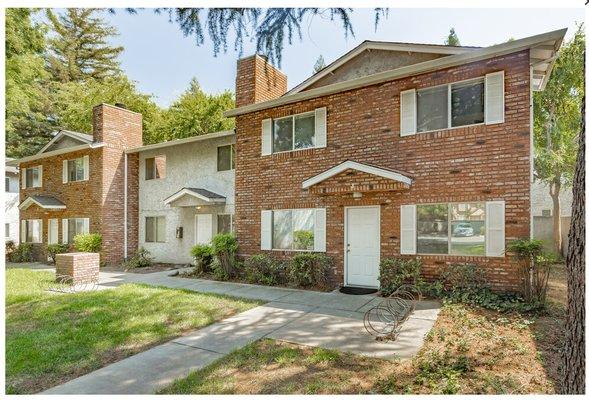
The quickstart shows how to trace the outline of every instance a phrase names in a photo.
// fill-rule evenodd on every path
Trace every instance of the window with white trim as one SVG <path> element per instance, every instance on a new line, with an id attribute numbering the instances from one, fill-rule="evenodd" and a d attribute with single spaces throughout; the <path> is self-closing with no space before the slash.
<path id="1" fill-rule="evenodd" d="M 150 243 L 156 243 L 154 242 L 162 243 L 166 241 L 166 223 L 165 216 L 155 216 L 151 217 L 145 217 L 145 242 Z"/>
<path id="2" fill-rule="evenodd" d="M 42 220 L 38 219 L 31 219 L 29 220 L 25 220 L 24 227 L 24 242 L 31 243 L 42 243 Z"/>
<path id="3" fill-rule="evenodd" d="M 81 181 L 85 180 L 86 173 L 85 172 L 84 157 L 79 157 L 79 158 L 67 160 L 67 182 L 72 182 Z"/>
<path id="4" fill-rule="evenodd" d="M 274 121 L 272 143 L 272 147 L 273 153 L 289 151 L 315 147 L 315 112 L 309 112 L 276 119 Z"/>
<path id="5" fill-rule="evenodd" d="M 86 218 L 67 218 L 67 243 L 73 243 L 74 237 L 80 234 L 89 234 L 89 225 L 86 221 Z"/>
<path id="6" fill-rule="evenodd" d="M 486 239 L 485 231 L 486 225 L 486 208 L 484 202 L 467 203 L 420 204 L 416 206 L 416 220 L 417 254 L 442 254 L 476 256 L 484 256 Z"/>
<path id="7" fill-rule="evenodd" d="M 22 170 L 25 175 L 25 182 L 24 188 L 30 188 L 41 187 L 41 181 L 42 167 L 41 165 L 33 167 L 28 167 Z"/>
<path id="8" fill-rule="evenodd" d="M 417 90 L 416 98 L 417 118 L 417 132 L 425 132 L 469 125 L 481 124 L 485 122 L 484 102 L 485 90 L 485 77 L 473 79 Z"/>
<path id="9" fill-rule="evenodd" d="M 217 171 L 226 171 L 234 169 L 235 151 L 235 146 L 233 144 L 229 145 L 221 146 L 217 147 Z"/>
<path id="10" fill-rule="evenodd" d="M 218 234 L 229 233 L 233 232 L 233 215 L 231 214 L 217 214 L 217 232 Z"/>
<path id="11" fill-rule="evenodd" d="M 273 211 L 272 226 L 272 248 L 278 250 L 299 250 L 314 251 L 315 209 L 294 209 L 292 210 L 277 210 Z"/>

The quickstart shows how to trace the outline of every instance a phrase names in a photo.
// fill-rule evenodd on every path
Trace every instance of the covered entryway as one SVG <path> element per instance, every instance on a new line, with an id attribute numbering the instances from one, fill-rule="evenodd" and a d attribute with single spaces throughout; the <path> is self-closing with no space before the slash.
<path id="1" fill-rule="evenodd" d="M 349 286 L 356 286 L 378 288 L 379 284 L 380 242 L 380 206 L 367 206 L 365 207 L 345 207 L 345 284 Z"/>

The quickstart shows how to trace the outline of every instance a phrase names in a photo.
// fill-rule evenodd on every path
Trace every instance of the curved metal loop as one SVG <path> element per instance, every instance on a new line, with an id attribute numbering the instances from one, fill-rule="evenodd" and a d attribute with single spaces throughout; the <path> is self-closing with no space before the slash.
<path id="1" fill-rule="evenodd" d="M 51 285 L 46 289 L 53 292 L 64 293 L 74 293 L 98 290 L 98 283 L 93 280 L 78 280 L 73 284 L 74 280 L 72 276 L 65 274 L 56 274 L 56 278 L 53 285 Z"/>
<path id="2" fill-rule="evenodd" d="M 416 302 L 421 300 L 421 293 L 417 287 L 407 284 L 402 285 L 377 305 L 369 309 L 364 315 L 364 326 L 367 332 L 378 339 L 385 340 L 394 340 L 400 330 L 401 326 L 409 317 L 411 313 L 415 310 Z"/>

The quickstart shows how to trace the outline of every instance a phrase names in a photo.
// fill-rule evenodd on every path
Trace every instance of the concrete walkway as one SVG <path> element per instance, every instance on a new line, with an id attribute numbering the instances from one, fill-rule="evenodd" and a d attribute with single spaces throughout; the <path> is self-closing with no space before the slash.
<path id="1" fill-rule="evenodd" d="M 193 371 L 202 368 L 229 353 L 255 341 L 266 337 L 304 345 L 324 347 L 369 356 L 389 359 L 413 357 L 422 345 L 425 334 L 431 329 L 439 311 L 439 304 L 435 302 L 421 302 L 414 313 L 405 323 L 397 339 L 393 342 L 378 342 L 363 329 L 363 312 L 382 300 L 373 295 L 361 296 L 344 295 L 338 292 L 324 293 L 292 289 L 174 277 L 168 277 L 169 271 L 149 274 L 139 274 L 116 272 L 101 272 L 101 288 L 115 287 L 127 283 L 140 283 L 268 301 L 268 303 L 226 319 L 135 355 L 48 390 L 43 394 L 150 394 Z"/>

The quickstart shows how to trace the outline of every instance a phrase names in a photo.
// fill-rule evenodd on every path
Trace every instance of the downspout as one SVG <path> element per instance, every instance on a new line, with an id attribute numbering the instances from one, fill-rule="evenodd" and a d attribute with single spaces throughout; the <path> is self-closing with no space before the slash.
<path id="1" fill-rule="evenodd" d="M 530 229 L 529 236 L 532 240 L 534 237 L 534 221 L 533 217 L 532 196 L 532 188 L 534 177 L 534 121 L 533 84 L 533 65 L 530 65 L 530 129 L 530 178 L 529 197 Z"/>
<path id="2" fill-rule="evenodd" d="M 128 253 L 127 245 L 128 247 L 127 240 L 127 234 L 128 228 L 127 213 L 128 181 L 128 155 L 125 151 L 124 156 L 124 258 L 126 261 L 128 256 L 127 251 Z"/>

